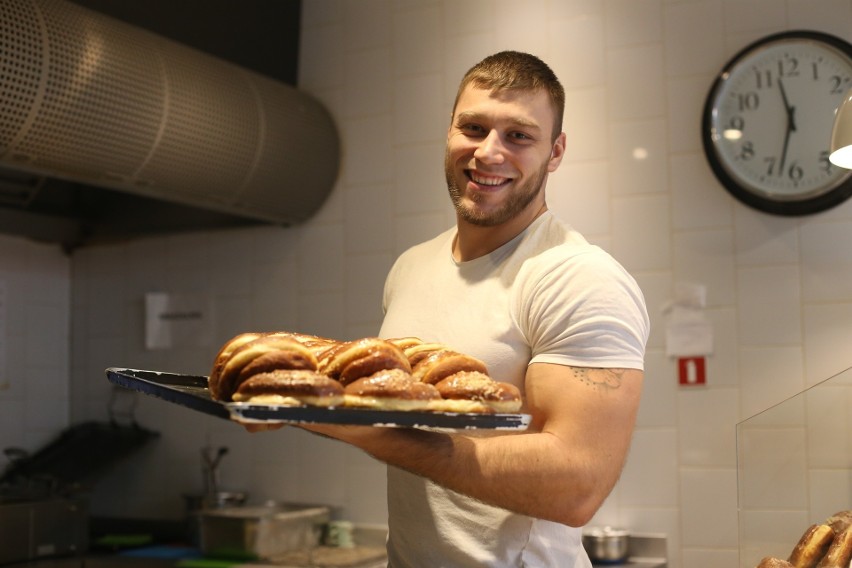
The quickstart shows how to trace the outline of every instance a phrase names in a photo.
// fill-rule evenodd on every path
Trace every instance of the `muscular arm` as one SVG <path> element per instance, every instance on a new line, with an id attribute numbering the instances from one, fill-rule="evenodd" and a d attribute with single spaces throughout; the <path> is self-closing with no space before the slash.
<path id="1" fill-rule="evenodd" d="M 403 429 L 314 425 L 305 428 L 355 445 L 382 461 L 428 478 L 439 484 L 482 501 L 523 514 L 575 526 L 582 526 L 593 516 L 618 479 L 628 451 L 639 403 L 643 373 L 637 370 L 580 368 L 541 363 L 530 365 L 526 377 L 527 410 L 533 415 L 530 428 L 526 433 L 481 437 Z"/>

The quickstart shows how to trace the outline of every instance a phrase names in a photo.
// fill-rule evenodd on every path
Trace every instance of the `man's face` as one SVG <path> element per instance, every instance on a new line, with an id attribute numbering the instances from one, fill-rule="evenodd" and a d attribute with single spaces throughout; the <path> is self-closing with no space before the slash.
<path id="1" fill-rule="evenodd" d="M 445 161 L 445 171 L 450 195 L 459 217 L 472 224 L 482 226 L 496 226 L 504 223 L 531 209 L 538 211 L 544 204 L 544 186 L 548 173 L 558 168 L 564 149 L 564 134 L 560 134 L 555 143 L 551 142 L 554 112 L 545 91 L 508 91 L 494 92 L 468 85 L 459 98 L 448 133 Z"/>

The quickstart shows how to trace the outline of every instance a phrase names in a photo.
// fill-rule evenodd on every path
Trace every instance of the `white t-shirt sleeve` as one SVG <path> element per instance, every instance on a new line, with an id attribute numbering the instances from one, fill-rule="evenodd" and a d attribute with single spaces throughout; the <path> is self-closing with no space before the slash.
<path id="1" fill-rule="evenodd" d="M 635 281 L 611 256 L 598 247 L 565 245 L 551 249 L 540 255 L 522 269 L 518 276 L 511 305 L 517 325 L 531 346 L 531 363 L 542 362 L 576 366 L 643 369 L 645 348 L 649 331 L 649 321 L 642 293 Z"/>

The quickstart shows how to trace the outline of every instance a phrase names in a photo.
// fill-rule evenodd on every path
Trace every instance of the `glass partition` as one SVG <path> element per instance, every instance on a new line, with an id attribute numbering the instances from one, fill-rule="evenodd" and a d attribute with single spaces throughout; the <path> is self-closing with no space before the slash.
<path id="1" fill-rule="evenodd" d="M 836 512 L 852 509 L 852 387 L 852 367 L 742 422 L 737 425 L 737 449 L 740 568 L 754 568 L 763 557 L 770 556 L 786 559 L 810 525 L 823 522 Z"/>

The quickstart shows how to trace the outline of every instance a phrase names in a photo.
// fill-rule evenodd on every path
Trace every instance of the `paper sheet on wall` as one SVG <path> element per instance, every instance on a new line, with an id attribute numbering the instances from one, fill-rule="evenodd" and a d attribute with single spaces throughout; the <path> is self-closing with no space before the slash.
<path id="1" fill-rule="evenodd" d="M 670 357 L 686 357 L 711 355 L 713 351 L 713 327 L 706 319 L 704 310 L 706 303 L 706 286 L 692 283 L 677 283 L 675 290 L 675 298 L 663 310 L 669 316 L 666 328 L 666 354 Z"/>
<path id="2" fill-rule="evenodd" d="M 692 320 L 690 321 L 670 322 L 666 330 L 666 352 L 668 357 L 686 357 L 708 355 L 713 353 L 713 330 L 710 322 Z"/>
<path id="3" fill-rule="evenodd" d="M 176 347 L 209 346 L 212 339 L 211 304 L 209 298 L 201 295 L 175 294 L 157 292 L 145 294 L 146 327 L 145 332 L 146 349 L 166 349 Z"/>

